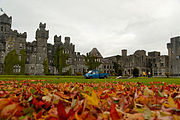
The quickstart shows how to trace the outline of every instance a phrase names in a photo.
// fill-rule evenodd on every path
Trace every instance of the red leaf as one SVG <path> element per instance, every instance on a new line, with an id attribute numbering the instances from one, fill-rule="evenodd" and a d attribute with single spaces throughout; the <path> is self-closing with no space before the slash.
<path id="1" fill-rule="evenodd" d="M 59 120 L 66 120 L 68 118 L 67 114 L 65 110 L 65 108 L 61 101 L 59 101 L 57 108 Z"/>
<path id="2" fill-rule="evenodd" d="M 69 117 L 74 115 L 74 112 L 71 108 L 68 113 L 66 113 L 65 108 L 61 101 L 59 101 L 57 108 L 57 109 L 59 120 L 67 120 Z"/>
<path id="3" fill-rule="evenodd" d="M 178 109 L 180 109 L 180 102 L 178 102 Z"/>
<path id="4" fill-rule="evenodd" d="M 36 109 L 43 107 L 41 106 L 45 104 L 45 102 L 39 101 L 38 102 L 34 96 L 33 97 L 33 104 L 34 104 Z"/>
<path id="5" fill-rule="evenodd" d="M 115 108 L 115 103 L 114 105 L 112 101 L 111 104 L 111 108 L 110 115 L 112 119 L 112 120 L 116 120 L 120 119 L 120 117 L 118 113 Z"/>
<path id="6" fill-rule="evenodd" d="M 36 115 L 36 119 L 37 119 L 41 118 L 43 114 L 43 110 L 42 110 Z"/>

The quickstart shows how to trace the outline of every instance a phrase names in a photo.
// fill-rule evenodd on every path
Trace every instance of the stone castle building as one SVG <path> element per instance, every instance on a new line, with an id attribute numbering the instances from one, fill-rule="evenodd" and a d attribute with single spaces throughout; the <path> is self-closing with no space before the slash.
<path id="1" fill-rule="evenodd" d="M 180 36 L 176 36 L 178 37 L 171 38 L 170 43 L 167 44 L 168 51 L 169 61 L 169 70 L 170 74 L 176 76 L 180 76 Z"/>
<path id="2" fill-rule="evenodd" d="M 4 63 L 5 57 L 10 51 L 15 50 L 19 56 L 19 60 L 21 60 L 21 55 L 20 51 L 25 49 L 26 55 L 25 70 L 25 74 L 34 75 L 44 75 L 44 68 L 43 61 L 48 60 L 48 68 L 51 74 L 58 74 L 57 68 L 55 67 L 54 58 L 56 50 L 63 48 L 63 53 L 68 53 L 70 57 L 66 61 L 67 67 L 63 68 L 62 72 L 64 73 L 71 69 L 72 75 L 76 75 L 77 72 L 82 74 L 88 71 L 88 68 L 86 64 L 85 57 L 88 56 L 96 56 L 95 62 L 96 61 L 101 63 L 98 68 L 100 71 L 112 74 L 115 72 L 115 68 L 114 63 L 116 63 L 120 66 L 123 75 L 127 75 L 128 76 L 132 75 L 133 69 L 138 67 L 141 76 L 145 74 L 150 73 L 155 76 L 163 76 L 169 72 L 173 75 L 180 75 L 180 37 L 171 38 L 171 42 L 167 44 L 168 51 L 168 55 L 160 55 L 160 52 L 155 51 L 146 53 L 146 50 L 139 50 L 135 51 L 133 55 L 127 55 L 127 50 L 125 49 L 122 50 L 120 55 L 104 58 L 101 54 L 97 49 L 98 48 L 93 48 L 86 56 L 81 54 L 75 51 L 75 45 L 71 43 L 70 37 L 64 37 L 64 44 L 62 41 L 62 37 L 55 35 L 54 38 L 54 44 L 48 43 L 49 34 L 49 30 L 46 30 L 46 24 L 40 23 L 38 29 L 36 30 L 35 37 L 36 40 L 32 42 L 26 42 L 27 34 L 26 32 L 20 33 L 16 30 L 12 30 L 11 26 L 12 24 L 12 17 L 10 17 L 5 13 L 0 16 L 0 74 L 3 74 L 4 68 Z M 13 66 L 15 74 L 21 72 L 21 66 L 19 65 Z"/>

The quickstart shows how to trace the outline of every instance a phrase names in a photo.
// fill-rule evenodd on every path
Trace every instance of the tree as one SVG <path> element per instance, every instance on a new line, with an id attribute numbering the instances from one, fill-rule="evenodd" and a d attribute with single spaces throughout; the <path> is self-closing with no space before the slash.
<path id="1" fill-rule="evenodd" d="M 55 66 L 58 70 L 59 74 L 62 75 L 62 69 L 68 66 L 66 63 L 66 59 L 67 61 L 69 57 L 69 54 L 65 53 L 64 52 L 64 48 L 63 47 L 61 48 L 57 50 L 56 49 L 54 61 L 55 61 Z"/>
<path id="2" fill-rule="evenodd" d="M 170 74 L 169 72 L 165 72 L 166 77 L 169 78 Z"/>
<path id="3" fill-rule="evenodd" d="M 122 76 L 122 70 L 119 64 L 118 63 L 119 59 L 120 61 L 120 56 L 118 54 L 116 57 L 116 62 L 113 62 L 115 71 L 115 75 Z"/>
<path id="4" fill-rule="evenodd" d="M 134 68 L 133 71 L 133 76 L 135 77 L 139 77 L 139 69 L 138 68 Z"/>

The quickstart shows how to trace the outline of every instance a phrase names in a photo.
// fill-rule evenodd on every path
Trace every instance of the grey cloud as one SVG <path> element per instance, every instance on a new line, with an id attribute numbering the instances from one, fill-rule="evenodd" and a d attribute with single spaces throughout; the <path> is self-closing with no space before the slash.
<path id="1" fill-rule="evenodd" d="M 56 34 L 64 36 L 71 36 L 72 40 L 71 40 L 76 46 L 76 51 L 80 51 L 84 54 L 90 51 L 93 47 L 97 47 L 103 56 L 108 56 L 120 54 L 121 49 L 127 48 L 130 55 L 138 49 L 144 49 L 148 51 L 152 51 L 156 50 L 162 52 L 162 54 L 167 54 L 166 43 L 169 42 L 169 38 L 180 34 L 180 27 L 178 27 L 180 23 L 179 10 L 180 4 L 180 0 L 112 0 L 46 0 L 0 0 L 0 5 L 7 13 L 13 17 L 13 29 L 17 29 L 21 32 L 28 31 L 28 41 L 33 41 L 35 38 L 35 30 L 37 29 L 39 22 L 47 22 L 47 27 L 50 31 L 50 37 L 48 41 L 53 44 L 53 36 Z"/>

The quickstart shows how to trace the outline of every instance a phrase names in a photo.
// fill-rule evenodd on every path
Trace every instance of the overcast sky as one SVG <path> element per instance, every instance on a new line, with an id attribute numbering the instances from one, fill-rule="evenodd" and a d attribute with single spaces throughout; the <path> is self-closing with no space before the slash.
<path id="1" fill-rule="evenodd" d="M 170 38 L 175 36 L 180 35 L 180 0 L 0 0 L 0 6 L 8 15 L 13 17 L 13 24 L 11 28 L 16 29 L 20 32 L 27 32 L 28 36 L 27 41 L 31 41 L 35 40 L 35 32 L 38 27 L 40 22 L 47 23 L 47 28 L 50 32 L 50 36 L 48 40 L 49 43 L 53 43 L 53 38 L 55 34 L 63 36 L 61 37 L 70 36 L 71 38 L 71 42 L 76 45 L 76 51 L 84 54 L 88 52 L 95 47 L 99 50 L 104 57 L 121 54 L 121 49 L 128 49 L 128 54 L 132 54 L 139 49 L 148 51 L 159 51 L 163 54 L 167 54 L 167 49 L 166 45 L 170 40 Z"/>

